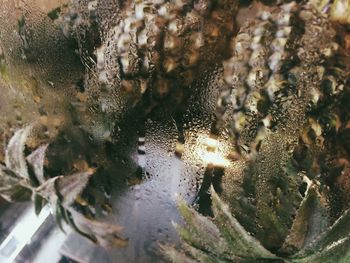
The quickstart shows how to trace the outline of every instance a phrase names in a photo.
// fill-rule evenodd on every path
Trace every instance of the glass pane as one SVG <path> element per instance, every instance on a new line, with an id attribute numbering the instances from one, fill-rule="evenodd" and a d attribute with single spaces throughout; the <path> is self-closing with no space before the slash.
<path id="1" fill-rule="evenodd" d="M 0 262 L 310 262 L 347 262 L 349 258 L 349 165 L 350 37 L 350 1 L 227 0 L 3 0 L 0 9 L 0 143 Z"/>

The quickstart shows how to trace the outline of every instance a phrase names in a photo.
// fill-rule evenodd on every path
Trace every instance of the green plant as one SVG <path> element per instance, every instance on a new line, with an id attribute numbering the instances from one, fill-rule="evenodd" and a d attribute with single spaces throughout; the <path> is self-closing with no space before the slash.
<path id="1" fill-rule="evenodd" d="M 220 197 L 211 189 L 213 218 L 204 217 L 180 200 L 178 205 L 186 226 L 175 226 L 182 239 L 182 250 L 163 246 L 164 253 L 174 262 L 303 262 L 349 262 L 349 216 L 348 195 L 349 161 L 348 134 L 349 112 L 344 103 L 349 100 L 349 66 L 344 48 L 328 16 L 319 12 L 310 4 L 297 4 L 293 2 L 262 13 L 255 20 L 242 26 L 232 45 L 231 58 L 224 63 L 225 85 L 222 89 L 218 100 L 216 133 L 228 131 L 233 142 L 232 149 L 235 153 L 235 162 L 222 179 L 220 187 Z"/>
<path id="2" fill-rule="evenodd" d="M 173 247 L 162 246 L 164 253 L 174 262 L 289 262 L 299 263 L 304 262 L 316 262 L 320 263 L 341 262 L 349 262 L 350 258 L 350 239 L 349 235 L 350 211 L 346 211 L 332 226 L 324 230 L 322 224 L 315 224 L 315 219 L 323 220 L 320 211 L 320 206 L 322 206 L 322 200 L 316 183 L 310 183 L 305 197 L 299 208 L 288 236 L 285 241 L 285 246 L 291 245 L 295 242 L 299 242 L 305 240 L 310 233 L 321 233 L 311 242 L 303 245 L 298 252 L 288 256 L 277 255 L 262 246 L 261 243 L 247 232 L 231 213 L 228 205 L 222 201 L 213 188 L 211 190 L 214 217 L 210 218 L 202 216 L 192 208 L 189 207 L 183 200 L 179 200 L 178 205 L 179 210 L 185 221 L 185 226 L 181 226 L 174 224 L 183 241 L 181 246 L 184 250 L 179 250 Z"/>

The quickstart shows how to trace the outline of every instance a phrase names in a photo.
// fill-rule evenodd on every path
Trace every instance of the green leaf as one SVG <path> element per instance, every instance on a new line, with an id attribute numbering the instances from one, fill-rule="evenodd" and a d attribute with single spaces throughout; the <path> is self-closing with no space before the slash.
<path id="1" fill-rule="evenodd" d="M 315 185 L 310 186 L 305 197 L 298 210 L 291 229 L 289 234 L 286 239 L 282 250 L 285 252 L 290 253 L 296 250 L 299 250 L 314 240 L 322 233 L 326 230 L 329 224 L 328 216 L 327 211 L 326 204 L 322 202 L 321 194 L 318 190 L 317 186 Z"/>
<path id="2" fill-rule="evenodd" d="M 178 199 L 178 208 L 180 213 L 186 222 L 186 226 L 179 226 L 175 224 L 175 227 L 182 238 L 191 245 L 203 250 L 208 251 L 220 257 L 228 252 L 228 245 L 221 237 L 219 232 L 217 228 L 210 220 L 210 219 L 201 215 L 196 211 L 188 206 L 182 199 Z"/>
<path id="3" fill-rule="evenodd" d="M 173 247 L 160 245 L 164 255 L 170 260 L 174 263 L 191 263 L 198 262 L 183 253 L 184 252 L 179 251 Z"/>
<path id="4" fill-rule="evenodd" d="M 258 260 L 263 259 L 279 259 L 278 257 L 270 252 L 261 245 L 260 242 L 250 235 L 231 214 L 227 205 L 225 203 L 224 204 L 211 186 L 211 191 L 213 207 L 214 215 L 214 221 L 220 232 L 230 246 L 231 251 L 236 255 L 241 257 L 254 259 Z"/>
<path id="5" fill-rule="evenodd" d="M 348 210 L 333 224 L 334 225 L 318 237 L 315 241 L 311 243 L 294 256 L 297 258 L 303 258 L 315 254 L 319 253 L 331 246 L 340 240 L 344 240 L 346 238 L 350 235 L 350 210 Z"/>
<path id="6" fill-rule="evenodd" d="M 191 255 L 193 256 L 191 257 L 187 255 L 182 251 L 170 246 L 164 246 L 160 245 L 161 248 L 166 257 L 175 263 L 192 263 L 196 262 L 207 263 L 220 263 L 231 262 L 233 261 L 221 260 L 214 256 L 204 252 L 199 249 L 196 248 L 186 244 L 182 244 L 182 248 Z M 240 261 L 234 261 L 237 262 L 242 262 Z"/>
<path id="7" fill-rule="evenodd" d="M 215 255 L 211 255 L 205 252 L 187 244 L 183 244 L 182 246 L 185 251 L 186 251 L 196 259 L 200 262 L 207 263 L 219 263 L 232 262 L 233 258 L 234 260 L 234 262 L 242 262 L 240 258 L 236 257 L 232 258 L 229 260 L 224 259 L 216 257 Z"/>
<path id="8" fill-rule="evenodd" d="M 313 254 L 304 258 L 293 261 L 291 262 L 300 263 L 307 263 L 311 262 L 324 263 L 346 263 L 350 262 L 350 238 L 348 237 L 347 237 L 334 242 L 318 253 Z"/>

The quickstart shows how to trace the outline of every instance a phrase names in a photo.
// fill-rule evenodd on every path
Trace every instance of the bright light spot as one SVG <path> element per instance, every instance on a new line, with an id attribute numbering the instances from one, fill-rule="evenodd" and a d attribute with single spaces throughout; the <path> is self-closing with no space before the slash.
<path id="1" fill-rule="evenodd" d="M 9 263 L 13 262 L 18 255 L 26 245 L 30 242 L 32 238 L 50 214 L 48 206 L 44 207 L 38 217 L 35 213 L 33 205 L 25 213 L 16 223 L 16 226 L 0 246 L 0 262 Z"/>
<path id="2" fill-rule="evenodd" d="M 220 167 L 224 168 L 230 165 L 230 162 L 226 157 L 224 149 L 227 148 L 223 143 L 213 138 L 207 137 L 209 136 L 203 136 L 203 135 L 198 137 L 197 142 L 196 150 L 195 151 L 196 153 L 204 163 L 207 166 L 211 166 Z"/>
<path id="3" fill-rule="evenodd" d="M 208 147 L 213 148 L 217 148 L 218 146 L 218 141 L 212 138 L 209 138 L 209 137 L 205 139 L 205 143 Z"/>
<path id="4" fill-rule="evenodd" d="M 201 155 L 201 157 L 203 161 L 206 165 L 225 168 L 225 167 L 229 166 L 230 162 L 224 157 L 219 154 L 221 153 L 215 152 L 203 152 Z"/>

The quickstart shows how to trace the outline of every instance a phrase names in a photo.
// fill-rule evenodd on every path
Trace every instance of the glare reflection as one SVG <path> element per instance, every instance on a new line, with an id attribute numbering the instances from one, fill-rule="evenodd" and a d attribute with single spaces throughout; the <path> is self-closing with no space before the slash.
<path id="1" fill-rule="evenodd" d="M 50 214 L 50 210 L 48 206 L 44 207 L 38 217 L 35 213 L 34 206 L 31 206 L 17 222 L 15 227 L 4 241 L 0 245 L 0 262 L 5 263 L 10 263 L 14 262 L 16 258 L 27 244 L 29 244 L 32 238 L 38 230 L 42 224 L 43 224 Z"/>
<path id="2" fill-rule="evenodd" d="M 207 136 L 202 135 L 198 137 L 197 142 L 196 153 L 200 158 L 206 166 L 212 166 L 217 167 L 224 168 L 230 165 L 230 161 L 225 157 L 226 155 L 224 149 L 226 148 L 224 144 L 218 140 L 214 138 Z"/>

